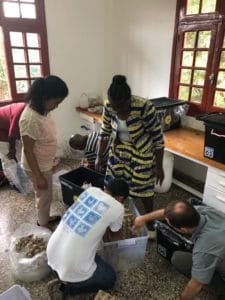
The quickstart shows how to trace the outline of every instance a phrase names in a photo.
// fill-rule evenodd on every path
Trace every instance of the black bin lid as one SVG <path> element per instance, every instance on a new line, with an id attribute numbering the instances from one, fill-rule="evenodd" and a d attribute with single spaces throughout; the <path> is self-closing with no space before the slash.
<path id="1" fill-rule="evenodd" d="M 167 108 L 176 106 L 185 104 L 186 102 L 187 104 L 187 101 L 176 99 L 174 99 L 166 97 L 160 97 L 158 98 L 150 99 L 153 103 L 154 104 L 156 109 L 165 109 Z"/>
<path id="2" fill-rule="evenodd" d="M 208 124 L 224 126 L 225 129 L 225 113 L 219 112 L 214 112 L 212 113 L 207 113 L 196 116 L 196 119 L 199 120 L 203 121 L 207 124 L 208 122 Z"/>

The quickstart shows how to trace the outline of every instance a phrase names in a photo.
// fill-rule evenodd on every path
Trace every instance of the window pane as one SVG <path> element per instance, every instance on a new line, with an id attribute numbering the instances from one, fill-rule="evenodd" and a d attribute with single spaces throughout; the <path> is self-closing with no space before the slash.
<path id="1" fill-rule="evenodd" d="M 19 4 L 17 3 L 3 2 L 3 6 L 4 14 L 5 17 L 13 17 L 18 18 L 20 17 Z"/>
<path id="2" fill-rule="evenodd" d="M 198 14 L 199 12 L 200 4 L 200 0 L 187 0 L 187 10 L 186 14 L 188 15 L 193 14 Z"/>
<path id="3" fill-rule="evenodd" d="M 198 85 L 202 85 L 202 86 L 204 85 L 205 77 L 205 71 L 203 70 L 195 70 L 194 73 L 193 80 L 193 84 Z"/>
<path id="4" fill-rule="evenodd" d="M 200 31 L 198 35 L 198 40 L 197 47 L 200 48 L 209 48 L 210 44 L 211 35 L 211 31 Z"/>
<path id="5" fill-rule="evenodd" d="M 27 46 L 30 47 L 39 47 L 39 45 L 38 34 L 34 33 L 26 33 L 27 42 Z"/>
<path id="6" fill-rule="evenodd" d="M 191 80 L 191 76 L 192 70 L 188 69 L 182 69 L 181 71 L 180 82 L 183 83 L 190 84 Z"/>
<path id="7" fill-rule="evenodd" d="M 41 68 L 40 65 L 30 65 L 30 77 L 40 77 L 42 76 L 41 72 Z"/>
<path id="8" fill-rule="evenodd" d="M 225 72 L 223 71 L 219 71 L 217 81 L 217 83 L 216 87 L 219 88 L 224 88 L 225 90 Z"/>
<path id="9" fill-rule="evenodd" d="M 188 100 L 189 94 L 189 87 L 185 86 L 180 86 L 179 89 L 178 98 L 182 100 Z"/>
<path id="10" fill-rule="evenodd" d="M 197 67 L 201 67 L 205 68 L 207 66 L 208 52 L 209 51 L 197 51 L 196 54 L 195 66 Z"/>
<path id="11" fill-rule="evenodd" d="M 26 93 L 28 90 L 28 81 L 26 80 L 17 80 L 16 83 L 16 87 L 17 93 Z"/>
<path id="12" fill-rule="evenodd" d="M 223 51 L 222 50 L 220 59 L 220 63 L 219 67 L 221 68 L 225 68 L 225 51 Z"/>
<path id="13" fill-rule="evenodd" d="M 27 74 L 26 65 L 14 65 L 14 69 L 15 77 L 18 78 L 22 78 L 27 77 Z"/>
<path id="14" fill-rule="evenodd" d="M 198 88 L 194 87 L 192 88 L 191 97 L 191 102 L 197 103 L 200 104 L 202 99 L 203 90 L 202 88 Z"/>
<path id="15" fill-rule="evenodd" d="M 216 0 L 203 0 L 202 3 L 202 8 L 201 13 L 210 13 L 215 12 L 216 8 Z"/>
<path id="16" fill-rule="evenodd" d="M 225 91 L 216 91 L 214 98 L 214 103 L 213 105 L 217 107 L 224 108 L 225 108 Z"/>
<path id="17" fill-rule="evenodd" d="M 39 50 L 28 50 L 28 52 L 29 62 L 34 63 L 40 63 L 40 55 Z"/>
<path id="18" fill-rule="evenodd" d="M 34 3 L 36 1 L 34 0 L 23 0 L 20 2 L 25 2 Z"/>
<path id="19" fill-rule="evenodd" d="M 193 62 L 193 53 L 195 52 L 191 51 L 183 51 L 182 64 L 182 66 L 192 66 Z"/>
<path id="20" fill-rule="evenodd" d="M 9 86 L 7 73 L 5 56 L 4 49 L 4 45 L 2 31 L 0 26 L 0 101 L 2 100 L 6 100 L 10 98 L 9 90 Z"/>
<path id="21" fill-rule="evenodd" d="M 10 40 L 11 46 L 15 46 L 22 47 L 24 46 L 23 36 L 22 32 L 10 32 Z"/>
<path id="22" fill-rule="evenodd" d="M 25 53 L 23 49 L 12 49 L 13 61 L 13 62 L 18 63 L 24 63 L 25 61 Z"/>
<path id="23" fill-rule="evenodd" d="M 196 32 L 185 32 L 184 41 L 184 48 L 194 48 L 195 42 Z"/>
<path id="24" fill-rule="evenodd" d="M 35 5 L 31 4 L 21 4 L 21 10 L 22 18 L 26 18 L 35 19 L 36 17 Z"/>

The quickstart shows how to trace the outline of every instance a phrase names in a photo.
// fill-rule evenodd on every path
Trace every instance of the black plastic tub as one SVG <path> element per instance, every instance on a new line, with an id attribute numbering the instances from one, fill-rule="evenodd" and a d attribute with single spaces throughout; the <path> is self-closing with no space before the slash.
<path id="1" fill-rule="evenodd" d="M 157 253 L 164 257 L 165 258 L 169 261 L 171 261 L 172 254 L 176 251 L 180 251 L 191 252 L 193 247 L 193 243 L 189 240 L 175 231 L 167 224 L 163 221 L 156 220 L 154 225 L 157 231 Z"/>
<path id="2" fill-rule="evenodd" d="M 59 178 L 61 185 L 62 192 L 63 198 L 64 203 L 68 205 L 72 205 L 77 198 L 84 190 L 82 187 L 84 183 L 84 182 L 91 183 L 91 185 L 96 187 L 103 188 L 104 186 L 104 175 L 91 169 L 83 167 L 80 167 L 60 176 Z"/>
<path id="3" fill-rule="evenodd" d="M 181 100 L 177 99 L 173 99 L 166 97 L 158 97 L 160 98 L 150 99 L 154 105 L 156 109 L 156 112 L 160 121 L 162 125 L 163 131 L 168 131 L 168 130 L 180 127 L 181 123 L 181 117 L 185 115 L 187 112 L 189 107 L 186 101 Z"/>

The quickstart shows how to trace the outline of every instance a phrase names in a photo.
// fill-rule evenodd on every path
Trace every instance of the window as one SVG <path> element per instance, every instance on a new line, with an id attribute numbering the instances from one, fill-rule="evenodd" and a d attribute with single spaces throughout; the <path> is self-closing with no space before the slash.
<path id="1" fill-rule="evenodd" d="M 177 10 L 175 28 L 173 51 L 170 82 L 170 97 L 188 101 L 190 105 L 190 115 L 195 115 L 201 112 L 225 111 L 225 0 L 177 0 Z"/>
<path id="2" fill-rule="evenodd" d="M 35 78 L 49 74 L 47 39 L 44 9 L 44 0 L 0 0 L 0 101 L 14 100 L 13 101 L 21 100 Z"/>

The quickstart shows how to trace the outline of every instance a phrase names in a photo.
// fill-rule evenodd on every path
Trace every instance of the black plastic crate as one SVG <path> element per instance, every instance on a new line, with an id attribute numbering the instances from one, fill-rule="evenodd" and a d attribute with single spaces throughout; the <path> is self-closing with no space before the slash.
<path id="1" fill-rule="evenodd" d="M 193 247 L 193 243 L 187 238 L 177 232 L 170 226 L 164 221 L 156 220 L 154 223 L 154 227 L 156 228 L 157 232 L 157 251 L 159 254 L 165 258 L 170 261 L 172 256 L 175 251 L 183 251 L 192 252 Z M 196 206 L 203 205 L 202 199 L 194 197 L 189 197 L 188 201 L 192 206 Z"/>
<path id="2" fill-rule="evenodd" d="M 196 116 L 196 119 L 204 122 L 209 125 L 218 127 L 219 128 L 222 130 L 225 128 L 225 113 L 219 112 L 212 112 L 208 113 L 204 113 Z"/>
<path id="3" fill-rule="evenodd" d="M 204 156 L 208 158 L 222 163 L 225 164 L 225 151 L 222 151 L 222 149 L 225 149 L 225 127 L 223 128 L 222 128 L 217 125 L 213 126 L 206 124 L 205 125 L 205 133 L 204 152 Z"/>
<path id="4" fill-rule="evenodd" d="M 171 261 L 172 254 L 176 251 L 183 251 L 192 252 L 193 247 L 193 243 L 187 238 L 182 235 L 176 231 L 164 221 L 155 220 L 157 221 L 153 222 L 157 232 L 157 252 L 162 256 L 168 260 Z M 194 206 L 204 205 L 201 198 L 191 197 L 188 200 L 189 203 Z"/>
<path id="5" fill-rule="evenodd" d="M 189 240 L 178 233 L 163 221 L 156 220 L 155 223 L 155 227 L 157 231 L 157 250 L 158 254 L 159 254 L 165 258 L 170 261 L 172 256 L 175 251 L 184 251 L 191 252 L 193 247 L 193 243 Z"/>
<path id="6" fill-rule="evenodd" d="M 92 186 L 103 188 L 104 186 L 104 175 L 91 169 L 83 167 L 80 167 L 60 176 L 59 178 L 61 185 L 62 192 L 63 198 L 64 203 L 68 205 L 72 205 L 77 198 L 84 190 L 82 186 L 85 181 L 92 184 Z"/>
<path id="7" fill-rule="evenodd" d="M 225 152 L 220 149 L 225 149 L 225 113 L 218 112 L 214 112 L 212 113 L 205 113 L 197 116 L 196 119 L 204 122 L 205 128 L 204 152 L 204 156 L 208 158 L 225 164 Z"/>
<path id="8" fill-rule="evenodd" d="M 185 101 L 177 99 L 173 99 L 166 97 L 161 97 L 159 98 L 151 99 L 156 109 L 156 112 L 162 124 L 163 130 L 164 131 L 168 131 L 168 130 L 180 127 L 181 121 L 181 117 L 185 115 L 186 114 L 188 110 L 189 105 L 188 107 L 187 101 Z"/>

